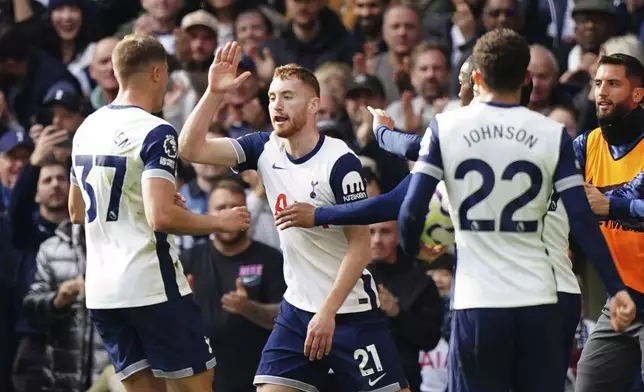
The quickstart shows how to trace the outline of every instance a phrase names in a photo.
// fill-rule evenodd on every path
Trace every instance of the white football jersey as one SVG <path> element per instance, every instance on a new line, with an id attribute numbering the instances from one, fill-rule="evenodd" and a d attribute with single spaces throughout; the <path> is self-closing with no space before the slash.
<path id="1" fill-rule="evenodd" d="M 557 292 L 563 292 L 571 294 L 580 294 L 581 292 L 578 281 L 572 269 L 572 262 L 568 255 L 570 226 L 567 213 L 557 193 L 553 192 L 550 201 L 548 211 L 545 218 L 543 236 L 554 269 L 557 288 Z"/>
<path id="2" fill-rule="evenodd" d="M 153 231 L 146 221 L 141 183 L 149 178 L 163 178 L 175 183 L 177 156 L 177 132 L 169 123 L 137 107 L 109 105 L 98 110 L 87 118 L 76 132 L 73 142 L 71 180 L 81 188 L 87 212 L 85 226 L 87 253 L 86 286 L 86 306 L 91 309 L 125 308 L 150 305 L 181 297 L 191 292 L 179 261 L 174 239 L 166 234 Z"/>
<path id="3" fill-rule="evenodd" d="M 259 132 L 230 140 L 237 153 L 239 171 L 251 169 L 257 170 L 265 187 L 268 201 L 274 215 L 293 202 L 309 203 L 317 207 L 322 206 L 347 203 L 368 198 L 360 161 L 343 141 L 322 136 L 313 151 L 298 160 L 288 156 L 283 141 L 273 133 Z M 330 292 L 342 261 L 348 249 L 348 242 L 341 226 L 294 228 L 279 231 L 280 242 L 284 257 L 284 276 L 287 288 L 284 298 L 296 308 L 316 313 Z M 368 271 L 364 270 L 362 276 L 340 309 L 338 313 L 351 313 L 377 309 L 379 305 L 375 282 Z"/>
<path id="4" fill-rule="evenodd" d="M 553 188 L 559 192 L 584 183 L 578 172 L 559 170 L 559 159 L 565 132 L 562 125 L 524 107 L 477 103 L 437 116 L 422 141 L 419 160 L 413 170 L 445 181 L 451 202 L 458 252 L 458 266 L 456 270 L 453 309 L 518 307 L 557 303 L 557 286 L 553 266 L 543 236 L 544 222 Z M 561 237 L 567 239 L 567 233 Z"/>

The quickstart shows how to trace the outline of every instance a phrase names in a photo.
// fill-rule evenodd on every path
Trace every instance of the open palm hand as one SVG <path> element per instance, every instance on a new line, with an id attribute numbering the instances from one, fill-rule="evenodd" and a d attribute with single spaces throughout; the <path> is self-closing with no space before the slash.
<path id="1" fill-rule="evenodd" d="M 237 77 L 237 72 L 241 54 L 241 48 L 237 42 L 229 42 L 222 48 L 217 49 L 213 63 L 210 67 L 208 76 L 209 90 L 214 93 L 222 93 L 236 89 L 252 74 L 247 71 Z"/>

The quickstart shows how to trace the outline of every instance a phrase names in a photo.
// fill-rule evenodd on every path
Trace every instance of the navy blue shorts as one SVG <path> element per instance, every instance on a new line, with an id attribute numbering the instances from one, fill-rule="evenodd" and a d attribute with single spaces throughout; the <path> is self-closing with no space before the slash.
<path id="1" fill-rule="evenodd" d="M 563 342 L 562 351 L 562 384 L 566 380 L 572 352 L 575 334 L 581 318 L 581 295 L 561 292 L 557 292 L 558 296 L 559 318 L 562 323 Z"/>
<path id="2" fill-rule="evenodd" d="M 283 300 L 272 332 L 263 351 L 261 359 L 254 381 L 255 385 L 264 384 L 272 384 L 285 386 L 308 392 L 316 392 L 324 385 L 328 385 L 329 369 L 332 369 L 338 382 L 355 391 L 397 391 L 408 386 L 386 318 L 379 309 L 358 313 L 337 315 L 332 349 L 329 355 L 321 360 L 310 361 L 303 353 L 308 324 L 314 314 L 296 308 Z"/>
<path id="3" fill-rule="evenodd" d="M 449 390 L 461 392 L 496 392 L 503 391 L 524 392 L 562 392 L 564 387 L 561 371 L 561 362 L 563 346 L 563 329 L 560 321 L 558 304 L 515 308 L 490 308 L 453 310 L 451 337 L 449 351 Z"/>
<path id="4" fill-rule="evenodd" d="M 143 369 L 150 368 L 156 377 L 173 378 L 182 378 L 203 372 L 215 366 L 216 361 L 208 340 L 205 336 L 205 330 L 199 308 L 190 294 L 181 298 L 149 306 L 115 309 L 99 309 L 89 310 L 89 314 L 108 352 L 118 377 L 122 380 Z"/>

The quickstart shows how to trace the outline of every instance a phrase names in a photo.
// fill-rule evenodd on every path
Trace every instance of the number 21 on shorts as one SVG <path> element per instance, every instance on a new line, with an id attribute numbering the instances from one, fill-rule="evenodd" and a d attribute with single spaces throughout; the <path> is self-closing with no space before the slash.
<path id="1" fill-rule="evenodd" d="M 376 372 L 383 372 L 383 367 L 379 355 L 376 348 L 374 344 L 370 344 L 364 348 L 360 348 L 354 351 L 354 359 L 359 362 L 358 366 L 362 376 L 364 377 L 368 377 L 372 375 Z M 371 358 L 372 366 L 368 366 Z"/>

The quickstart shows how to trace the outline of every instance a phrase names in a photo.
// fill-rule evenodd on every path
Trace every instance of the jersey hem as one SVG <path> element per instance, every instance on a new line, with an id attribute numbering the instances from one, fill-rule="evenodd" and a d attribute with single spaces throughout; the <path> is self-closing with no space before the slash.
<path id="1" fill-rule="evenodd" d="M 530 300 L 526 300 L 519 302 L 513 302 L 499 303 L 499 301 L 485 301 L 477 302 L 469 304 L 462 304 L 466 301 L 459 301 L 462 303 L 457 303 L 457 301 L 454 301 L 453 308 L 455 310 L 461 310 L 485 308 L 516 308 L 537 306 L 544 305 L 552 305 L 557 303 L 558 301 L 556 294 L 552 296 L 547 298 Z"/>
<path id="2" fill-rule="evenodd" d="M 105 303 L 103 302 L 86 301 L 86 305 L 87 309 L 111 309 L 134 308 L 154 305 L 171 301 L 176 299 L 169 299 L 165 293 L 163 294 L 156 294 L 135 302 L 125 301 Z M 181 296 L 177 299 L 193 293 L 189 287 L 187 290 L 184 288 L 179 290 Z"/>
<path id="3" fill-rule="evenodd" d="M 354 307 L 347 307 L 343 305 L 335 314 L 345 314 L 360 313 L 367 312 L 374 309 L 371 304 L 366 305 L 362 305 Z M 298 301 L 292 301 L 289 297 L 291 296 L 284 295 L 284 300 L 291 305 L 296 308 L 300 310 L 314 314 L 319 312 L 321 310 L 318 308 L 314 308 L 306 306 L 302 306 Z"/>

